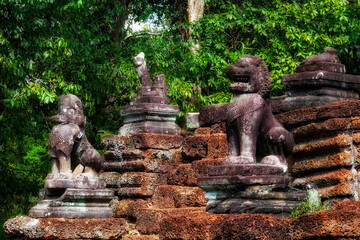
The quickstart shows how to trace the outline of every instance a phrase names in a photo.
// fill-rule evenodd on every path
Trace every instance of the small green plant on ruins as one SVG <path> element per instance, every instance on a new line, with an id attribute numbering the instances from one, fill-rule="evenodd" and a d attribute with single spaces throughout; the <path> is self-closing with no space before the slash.
<path id="1" fill-rule="evenodd" d="M 313 212 L 317 212 L 321 211 L 328 210 L 330 206 L 330 201 L 328 200 L 322 203 L 321 199 L 316 189 L 311 189 L 307 191 L 307 196 L 300 204 L 293 208 L 291 213 L 290 216 L 292 218 L 297 218 L 304 214 Z"/>

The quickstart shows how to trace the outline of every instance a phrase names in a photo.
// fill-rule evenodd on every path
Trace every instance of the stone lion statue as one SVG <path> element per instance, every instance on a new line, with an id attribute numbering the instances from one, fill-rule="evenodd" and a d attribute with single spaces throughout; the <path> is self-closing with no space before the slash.
<path id="1" fill-rule="evenodd" d="M 287 162 L 285 156 L 291 152 L 294 145 L 294 141 L 291 133 L 286 130 L 275 118 L 272 113 L 270 97 L 271 83 L 268 70 L 265 63 L 261 57 L 245 55 L 233 65 L 227 67 L 226 73 L 229 79 L 234 82 L 230 85 L 230 90 L 234 95 L 226 110 L 228 143 L 229 153 L 225 161 L 229 164 L 252 164 L 256 163 L 256 148 L 259 134 L 265 137 L 270 141 L 272 148 L 272 154 L 266 156 L 261 159 L 260 163 L 280 166 L 287 170 Z"/>
<path id="2" fill-rule="evenodd" d="M 71 94 L 59 96 L 59 114 L 51 117 L 52 121 L 56 124 L 53 128 L 50 135 L 48 145 L 48 151 L 52 161 L 52 174 L 49 175 L 48 179 L 71 179 L 75 178 L 80 179 L 84 177 L 91 178 L 98 178 L 98 173 L 102 167 L 103 159 L 99 153 L 93 148 L 86 137 L 85 132 L 86 117 L 83 113 L 82 103 L 78 97 Z"/>

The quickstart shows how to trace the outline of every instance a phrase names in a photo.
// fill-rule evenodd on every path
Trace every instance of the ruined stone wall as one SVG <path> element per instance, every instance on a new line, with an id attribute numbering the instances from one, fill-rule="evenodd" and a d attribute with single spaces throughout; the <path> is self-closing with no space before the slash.
<path id="1" fill-rule="evenodd" d="M 292 131 L 296 144 L 291 158 L 292 162 L 290 168 L 290 172 L 294 178 L 293 183 L 293 187 L 303 187 L 309 183 L 319 188 L 319 192 L 322 198 L 339 199 L 347 199 L 358 200 L 358 178 L 359 172 L 358 170 L 360 146 L 360 101 L 342 101 L 323 106 L 293 110 L 276 116 L 279 121 L 288 129 Z"/>
<path id="2" fill-rule="evenodd" d="M 227 153 L 227 145 L 225 129 L 224 125 L 217 124 L 210 128 L 199 128 L 193 133 L 185 136 L 142 133 L 123 135 L 110 135 L 104 137 L 102 143 L 106 151 L 105 156 L 104 172 L 99 176 L 107 182 L 107 188 L 114 189 L 116 197 L 112 203 L 115 218 L 125 218 L 133 228 L 133 235 L 128 239 L 158 239 L 157 235 L 160 231 L 160 221 L 166 217 L 178 215 L 185 216 L 198 213 L 205 213 L 206 201 L 204 197 L 205 192 L 197 186 L 197 177 L 207 176 L 208 166 L 220 164 Z"/>

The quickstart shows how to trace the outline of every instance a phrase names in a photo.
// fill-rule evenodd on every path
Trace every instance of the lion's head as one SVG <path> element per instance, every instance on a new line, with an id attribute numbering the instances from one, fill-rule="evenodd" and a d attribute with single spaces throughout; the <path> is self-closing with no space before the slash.
<path id="1" fill-rule="evenodd" d="M 52 121 L 58 124 L 62 124 L 71 123 L 75 124 L 81 127 L 85 127 L 86 120 L 85 116 L 83 113 L 83 108 L 81 100 L 76 96 L 71 94 L 67 94 L 69 95 L 61 95 L 59 99 L 59 114 L 51 117 Z"/>
<path id="2" fill-rule="evenodd" d="M 227 66 L 226 73 L 229 79 L 234 82 L 230 86 L 230 92 L 235 94 L 242 93 L 258 93 L 263 97 L 267 97 L 270 95 L 271 87 L 272 87 L 267 67 L 264 61 L 261 57 L 248 55 L 245 55 L 241 58 L 233 65 Z"/>

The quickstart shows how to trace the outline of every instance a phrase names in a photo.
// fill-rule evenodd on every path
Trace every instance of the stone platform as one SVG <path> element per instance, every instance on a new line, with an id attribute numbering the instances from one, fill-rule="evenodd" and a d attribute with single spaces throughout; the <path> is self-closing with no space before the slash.
<path id="1" fill-rule="evenodd" d="M 209 167 L 208 177 L 202 177 L 198 179 L 198 183 L 201 188 L 207 191 L 205 198 L 207 201 L 206 211 L 210 213 L 224 214 L 225 213 L 260 213 L 269 214 L 283 218 L 289 216 L 291 211 L 299 202 L 299 200 L 305 198 L 306 194 L 302 191 L 288 187 L 290 178 L 285 175 L 283 168 L 275 166 L 263 164 L 241 164 L 237 165 L 222 165 Z"/>
<path id="2" fill-rule="evenodd" d="M 20 216 L 7 220 L 4 225 L 5 234 L 6 233 L 14 237 L 19 237 L 16 239 L 122 239 L 122 236 L 128 233 L 130 229 L 128 224 L 125 219 L 121 218 L 93 219 L 76 219 L 54 218 L 33 218 L 29 217 Z"/>
<path id="3" fill-rule="evenodd" d="M 29 211 L 29 216 L 37 218 L 112 218 L 112 212 L 109 206 L 109 202 L 111 201 L 114 196 L 114 192 L 112 190 L 100 189 L 92 190 L 94 189 L 79 189 L 67 188 L 64 192 L 60 197 L 52 195 L 45 195 L 44 199 L 42 200 L 35 206 Z"/>

